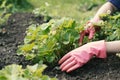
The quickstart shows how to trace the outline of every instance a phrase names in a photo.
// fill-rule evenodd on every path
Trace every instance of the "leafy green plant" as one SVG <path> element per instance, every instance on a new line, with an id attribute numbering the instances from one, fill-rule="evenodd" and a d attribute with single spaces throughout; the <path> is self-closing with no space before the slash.
<path id="1" fill-rule="evenodd" d="M 108 41 L 120 40 L 120 34 L 119 36 L 120 32 L 120 25 L 119 27 L 120 23 L 120 15 L 117 11 L 117 13 L 115 13 L 112 15 L 108 14 L 104 14 L 100 15 L 100 16 L 103 21 L 103 25 L 101 27 L 101 32 L 98 32 L 95 38 L 97 39 L 98 37 L 98 40 L 103 39 L 107 40 Z"/>
<path id="2" fill-rule="evenodd" d="M 24 70 L 21 65 L 11 64 L 13 65 L 9 65 L 4 68 L 1 70 L 0 71 L 0 80 L 58 80 L 55 78 L 50 78 L 49 76 L 45 75 L 42 74 L 42 73 L 46 67 L 47 66 L 42 64 L 40 65 L 41 64 L 36 64 L 32 66 L 27 66 Z"/>
<path id="3" fill-rule="evenodd" d="M 11 12 L 9 13 L 13 12 L 12 13 L 17 12 L 21 10 L 25 10 L 33 7 L 32 6 L 27 0 L 0 0 L 0 6 L 1 4 L 0 8 L 2 8 L 0 10 L 3 11 L 4 11 L 5 8 L 8 12 Z"/>
<path id="4" fill-rule="evenodd" d="M 48 15 L 48 12 L 46 11 L 44 7 L 40 7 L 42 8 L 35 8 L 32 13 L 36 16 L 34 17 L 39 17 L 44 16 L 44 21 L 48 21 L 47 22 L 52 18 Z"/>
<path id="5" fill-rule="evenodd" d="M 1 6 L 0 4 L 0 12 L 1 10 L 0 15 L 0 33 L 4 33 L 5 29 L 3 31 L 2 27 L 7 21 L 9 17 L 11 14 L 12 13 L 8 13 L 7 10 L 12 7 L 11 6 L 10 4 L 8 5 L 6 5 L 6 1 L 3 0 L 2 3 L 0 1 Z"/>
<path id="6" fill-rule="evenodd" d="M 61 56 L 62 56 L 71 50 L 77 47 L 78 47 L 79 31 L 81 29 L 78 24 L 75 20 L 66 18 L 63 18 L 59 20 L 55 19 L 50 20 L 48 23 L 45 23 L 41 25 L 34 24 L 30 26 L 29 27 L 26 32 L 26 36 L 24 40 L 24 45 L 19 46 L 18 51 L 17 50 L 18 54 L 19 55 L 23 55 L 27 58 L 25 59 L 33 59 L 33 58 L 38 61 L 41 61 L 49 63 L 58 61 Z"/>
<path id="7" fill-rule="evenodd" d="M 3 24 L 4 26 L 10 16 L 11 14 L 10 13 L 4 14 L 5 13 L 0 13 L 0 33 L 5 33 L 6 31 L 4 27 L 3 26 L 2 28 Z"/>

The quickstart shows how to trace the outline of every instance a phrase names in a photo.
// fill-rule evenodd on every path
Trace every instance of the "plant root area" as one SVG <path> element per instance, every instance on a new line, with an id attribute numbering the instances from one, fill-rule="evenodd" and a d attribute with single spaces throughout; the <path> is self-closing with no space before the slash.
<path id="1" fill-rule="evenodd" d="M 18 56 L 16 51 L 19 45 L 23 44 L 23 42 L 25 35 L 26 28 L 30 25 L 34 23 L 38 23 L 40 24 L 44 23 L 43 18 L 42 16 L 38 18 L 35 18 L 33 14 L 29 13 L 14 13 L 9 19 L 7 23 L 3 26 L 6 32 L 2 34 L 1 32 L 0 35 L 0 69 L 1 69 L 7 65 L 14 64 L 18 64 L 23 65 L 24 68 L 27 65 L 31 65 L 33 64 L 32 61 L 24 60 L 26 59 L 22 56 Z M 58 79 L 59 80 L 120 80 L 120 58 L 115 55 L 111 55 L 113 54 L 109 55 L 108 56 L 106 59 L 100 59 L 94 58 L 91 60 L 86 64 L 82 67 L 70 73 L 62 72 L 59 68 L 58 70 L 59 65 L 55 64 L 57 65 L 53 67 L 49 67 L 52 66 L 49 64 L 47 68 L 44 72 L 43 74 L 49 75 L 51 77 L 57 77 Z"/>

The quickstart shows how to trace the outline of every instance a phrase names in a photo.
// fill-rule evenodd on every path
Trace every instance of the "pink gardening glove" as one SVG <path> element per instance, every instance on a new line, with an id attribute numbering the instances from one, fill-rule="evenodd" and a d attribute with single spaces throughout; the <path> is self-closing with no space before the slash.
<path id="1" fill-rule="evenodd" d="M 94 56 L 98 57 L 99 58 L 106 58 L 106 50 L 105 41 L 103 40 L 101 41 L 99 41 L 88 43 L 82 46 L 71 51 L 64 56 L 59 62 L 59 64 L 61 64 L 60 68 L 61 68 L 62 71 L 70 72 L 78 68 L 83 66 L 85 64 Z"/>
<path id="2" fill-rule="evenodd" d="M 85 26 L 86 29 L 81 32 L 80 35 L 79 44 L 81 45 L 84 38 L 84 36 L 88 36 L 88 39 L 92 39 L 93 38 L 96 31 L 100 30 L 100 27 L 96 27 L 91 23 L 93 22 L 88 22 Z M 96 22 L 97 22 L 97 21 L 96 20 Z"/>
<path id="3" fill-rule="evenodd" d="M 98 18 L 94 19 L 93 19 L 86 24 L 84 28 L 86 29 L 84 30 L 80 33 L 79 45 L 80 44 L 81 45 L 83 41 L 84 37 L 84 36 L 88 36 L 88 39 L 92 39 L 94 36 L 95 32 L 100 30 L 100 26 L 96 26 L 92 24 L 94 23 L 97 23 L 101 20 Z"/>

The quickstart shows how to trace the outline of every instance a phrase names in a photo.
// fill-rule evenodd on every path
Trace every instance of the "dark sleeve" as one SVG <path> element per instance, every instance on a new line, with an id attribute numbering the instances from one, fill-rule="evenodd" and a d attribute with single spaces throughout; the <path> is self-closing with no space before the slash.
<path id="1" fill-rule="evenodd" d="M 111 2 L 119 11 L 120 9 L 120 0 L 109 0 L 109 2 Z"/>

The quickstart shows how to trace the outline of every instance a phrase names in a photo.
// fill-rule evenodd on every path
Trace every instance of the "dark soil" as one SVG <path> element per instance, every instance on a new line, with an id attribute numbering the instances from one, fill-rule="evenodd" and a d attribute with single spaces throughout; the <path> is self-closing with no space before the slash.
<path id="1" fill-rule="evenodd" d="M 24 66 L 28 64 L 30 64 L 33 62 L 25 60 L 26 59 L 22 56 L 18 56 L 16 53 L 16 52 L 18 45 L 23 44 L 23 40 L 25 35 L 26 28 L 31 24 L 34 23 L 38 23 L 40 24 L 44 22 L 43 19 L 43 17 L 35 18 L 33 14 L 29 13 L 18 13 L 14 14 L 11 16 L 10 17 L 8 20 L 8 21 L 5 26 L 2 27 L 6 29 L 3 29 L 7 32 L 3 34 L 1 32 L 0 35 L 0 68 L 4 67 L 6 65 L 14 63 L 18 64 L 22 64 Z"/>
<path id="2" fill-rule="evenodd" d="M 30 61 L 28 61 L 22 56 L 20 56 L 16 55 L 17 46 L 23 44 L 23 40 L 25 35 L 26 28 L 31 24 L 34 23 L 38 23 L 40 24 L 44 22 L 43 19 L 43 17 L 35 18 L 33 14 L 29 13 L 15 13 L 17 14 L 13 14 L 9 19 L 7 23 L 4 27 L 5 27 L 6 33 L 4 34 L 0 34 L 0 68 L 2 68 L 7 65 L 12 64 L 20 64 L 24 66 L 34 64 Z M 95 58 L 93 59 L 81 68 L 78 69 L 70 73 L 69 73 L 62 72 L 56 68 L 59 66 L 52 67 L 48 67 L 50 66 L 49 64 L 47 69 L 46 69 L 44 73 L 52 77 L 56 77 L 60 80 L 120 80 L 120 58 L 119 58 L 114 55 L 109 55 L 107 59 L 97 59 Z"/>

